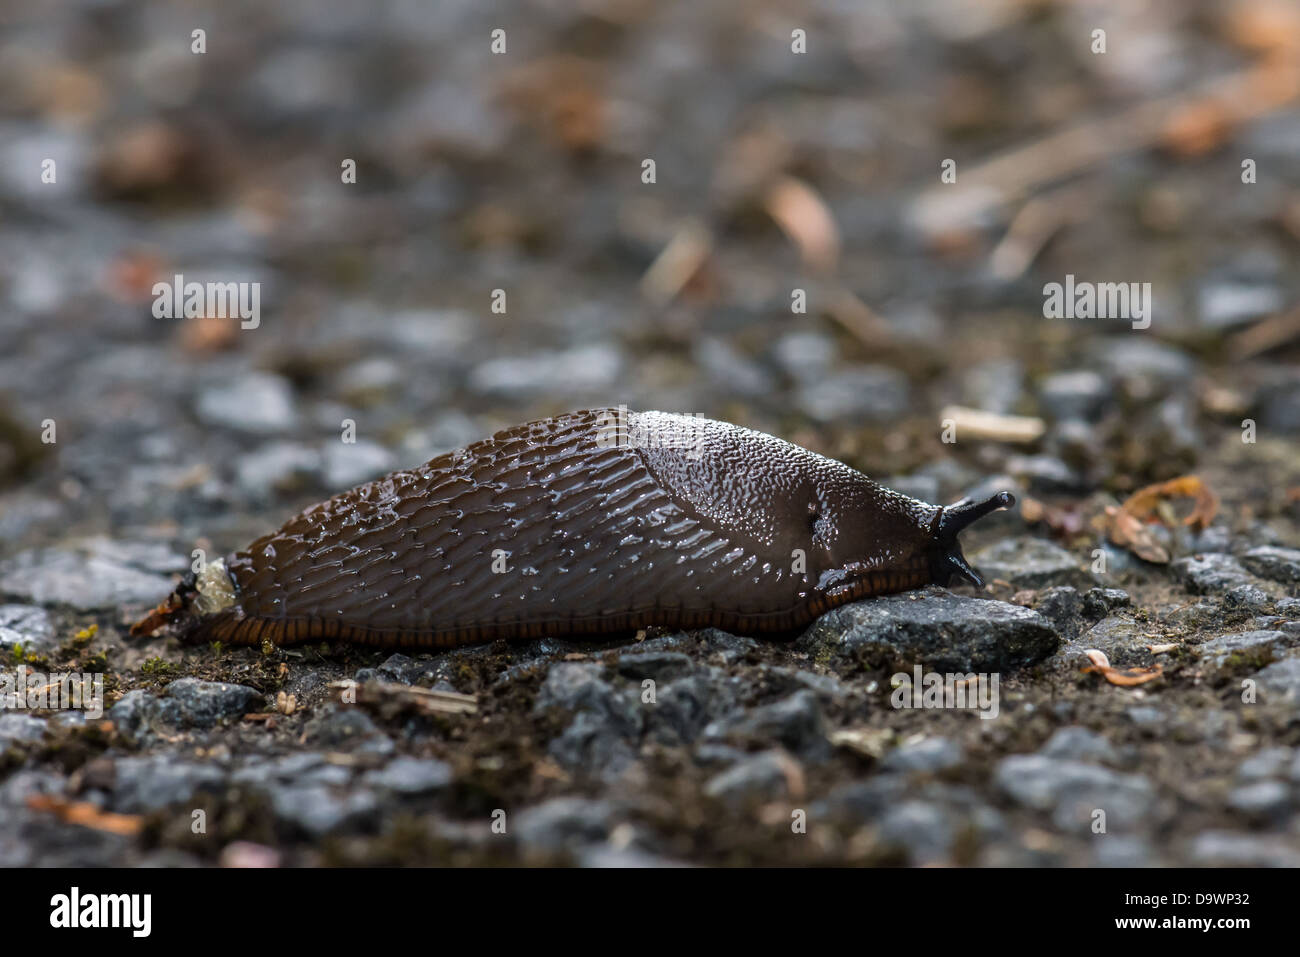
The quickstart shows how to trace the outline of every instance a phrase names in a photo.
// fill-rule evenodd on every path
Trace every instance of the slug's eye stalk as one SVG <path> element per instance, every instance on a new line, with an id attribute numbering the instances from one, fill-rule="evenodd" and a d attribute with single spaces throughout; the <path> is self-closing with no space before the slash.
<path id="1" fill-rule="evenodd" d="M 961 552 L 958 534 L 979 519 L 992 512 L 1014 506 L 1017 499 L 1010 492 L 1002 491 L 981 502 L 965 499 L 941 509 L 936 523 L 930 555 L 931 577 L 934 582 L 942 586 L 948 585 L 954 576 L 963 578 L 979 588 L 984 584 L 982 579 L 968 563 Z"/>

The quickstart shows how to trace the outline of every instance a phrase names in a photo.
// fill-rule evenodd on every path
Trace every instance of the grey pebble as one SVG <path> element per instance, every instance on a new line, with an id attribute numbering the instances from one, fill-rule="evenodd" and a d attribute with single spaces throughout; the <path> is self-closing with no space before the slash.
<path id="1" fill-rule="evenodd" d="M 1085 762 L 1037 754 L 1008 756 L 999 762 L 994 775 L 997 786 L 1018 804 L 1038 811 L 1049 812 L 1058 828 L 1088 834 L 1094 811 L 1101 810 L 1105 812 L 1109 832 L 1130 831 L 1146 820 L 1151 813 L 1153 789 L 1149 781 L 1140 775 L 1123 774 Z"/>
<path id="2" fill-rule="evenodd" d="M 1070 759 L 1094 762 L 1104 762 L 1114 756 L 1114 748 L 1106 738 L 1096 732 L 1080 726 L 1069 726 L 1057 730 L 1039 750 L 1038 754 L 1055 759 Z"/>
<path id="3" fill-rule="evenodd" d="M 192 678 L 183 678 L 172 682 L 164 689 L 163 694 L 179 706 L 183 720 L 188 724 L 200 728 L 211 728 L 223 720 L 239 717 L 264 705 L 264 697 L 261 692 L 246 686 L 221 682 L 210 682 Z"/>
<path id="4" fill-rule="evenodd" d="M 11 650 L 19 644 L 27 653 L 46 654 L 58 646 L 54 624 L 48 612 L 37 605 L 17 604 L 1 604 L 0 609 L 0 649 Z"/>
<path id="5" fill-rule="evenodd" d="M 821 617 L 796 643 L 796 648 L 816 658 L 825 653 L 850 652 L 858 648 L 883 647 L 931 669 L 946 672 L 1004 672 L 1041 660 L 1056 651 L 1060 639 L 1049 621 L 1035 611 L 1003 602 L 959 596 L 942 589 L 932 588 L 900 595 L 888 596 L 842 606 Z"/>
<path id="6" fill-rule="evenodd" d="M 789 771 L 792 766 L 792 759 L 787 755 L 772 751 L 768 751 L 746 757 L 730 768 L 717 774 L 705 784 L 704 793 L 710 797 L 731 802 L 742 802 L 754 800 L 771 800 L 783 797 L 788 793 Z"/>
<path id="7" fill-rule="evenodd" d="M 422 795 L 445 789 L 453 781 L 453 773 L 450 765 L 443 761 L 408 757 L 397 757 L 390 761 L 384 768 L 367 772 L 364 779 L 374 787 L 404 795 Z"/>
<path id="8" fill-rule="evenodd" d="M 887 753 L 881 761 L 882 770 L 906 772 L 926 772 L 931 773 L 959 766 L 965 759 L 965 751 L 958 742 L 942 737 L 928 737 L 920 741 L 903 745 Z"/>
<path id="9" fill-rule="evenodd" d="M 1020 536 L 1004 540 L 981 550 L 971 556 L 972 564 L 981 571 L 986 580 L 1001 579 L 1019 588 L 1044 588 L 1067 585 L 1079 588 L 1091 587 L 1095 582 L 1092 573 L 1085 568 L 1083 562 L 1071 553 L 1046 540 L 1031 536 Z"/>

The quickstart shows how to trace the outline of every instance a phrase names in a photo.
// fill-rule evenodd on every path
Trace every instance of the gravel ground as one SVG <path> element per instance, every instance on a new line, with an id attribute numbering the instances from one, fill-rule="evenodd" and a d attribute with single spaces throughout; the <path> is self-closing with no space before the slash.
<path id="1" fill-rule="evenodd" d="M 8 674 L 102 674 L 105 711 L 0 710 L 0 865 L 490 864 L 1300 865 L 1300 226 L 1300 111 L 1271 72 L 1250 117 L 1228 115 L 1196 93 L 1202 83 L 1299 62 L 1300 20 L 1289 3 L 1084 4 L 836 3 L 673 5 L 615 1 L 565 4 L 187 5 L 70 4 L 8 11 L 0 43 L 0 647 Z M 502 643 L 414 657 L 342 647 L 235 649 L 129 638 L 129 624 L 164 596 L 194 556 L 229 553 L 324 496 L 534 417 L 615 404 L 702 413 L 768 431 L 845 461 L 892 487 L 936 503 L 1010 487 L 1022 504 L 974 526 L 964 545 L 986 588 L 930 589 L 839 608 L 787 643 L 707 632 L 642 634 L 636 641 Z M 1139 488 L 1194 473 L 1219 502 L 1206 528 L 1162 510 L 1146 531 L 1168 561 L 1147 561 L 1109 539 L 1106 514 Z M 152 286 L 174 276 L 261 283 L 261 321 L 154 318 Z M 1151 322 L 1043 318 L 1044 285 L 1065 278 L 1153 284 Z M 922 670 L 998 676 L 994 709 L 896 707 L 898 678 Z M 1041 435 L 944 441 L 951 405 L 1029 418 Z M 948 158 L 1003 194 L 972 218 L 938 178 Z M 1177 111 L 1123 126 L 1140 144 L 1086 125 L 1174 98 Z M 1011 150 L 1014 188 L 982 166 Z M 1101 154 L 1049 138 L 1082 127 Z M 808 53 L 791 53 L 791 29 L 807 30 Z M 1108 52 L 1090 52 L 1094 28 L 1108 30 Z M 506 53 L 489 51 L 494 28 L 507 30 Z M 193 29 L 206 29 L 207 52 L 191 53 Z"/>

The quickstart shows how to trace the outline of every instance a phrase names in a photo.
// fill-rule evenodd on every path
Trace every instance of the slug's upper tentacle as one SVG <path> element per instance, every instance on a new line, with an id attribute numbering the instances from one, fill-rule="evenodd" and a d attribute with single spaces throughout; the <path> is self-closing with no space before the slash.
<path id="1" fill-rule="evenodd" d="M 942 509 L 937 520 L 932 547 L 931 571 L 934 582 L 941 585 L 947 585 L 953 577 L 962 577 L 977 587 L 982 587 L 984 583 L 981 577 L 968 563 L 961 551 L 958 538 L 959 533 L 976 521 L 994 511 L 1014 507 L 1016 500 L 1014 495 L 1006 491 L 1002 491 L 979 503 L 969 499 L 963 499 Z"/>

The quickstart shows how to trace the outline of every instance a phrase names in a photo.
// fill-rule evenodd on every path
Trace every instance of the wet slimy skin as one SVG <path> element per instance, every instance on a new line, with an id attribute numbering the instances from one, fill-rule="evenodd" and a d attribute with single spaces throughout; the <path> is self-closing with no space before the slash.
<path id="1" fill-rule="evenodd" d="M 962 578 L 982 584 L 962 555 L 956 535 L 980 516 L 1015 503 L 1009 492 L 940 508 L 882 487 L 848 466 L 768 435 L 718 421 L 656 412 L 628 413 L 611 409 L 581 411 L 518 426 L 411 470 L 396 472 L 312 506 L 228 558 L 186 578 L 160 606 L 131 630 L 139 636 L 172 624 L 185 641 L 241 644 L 343 641 L 397 648 L 445 648 L 500 639 L 619 634 L 647 627 L 716 628 L 743 634 L 787 634 L 801 630 L 825 611 L 850 601 Z"/>

